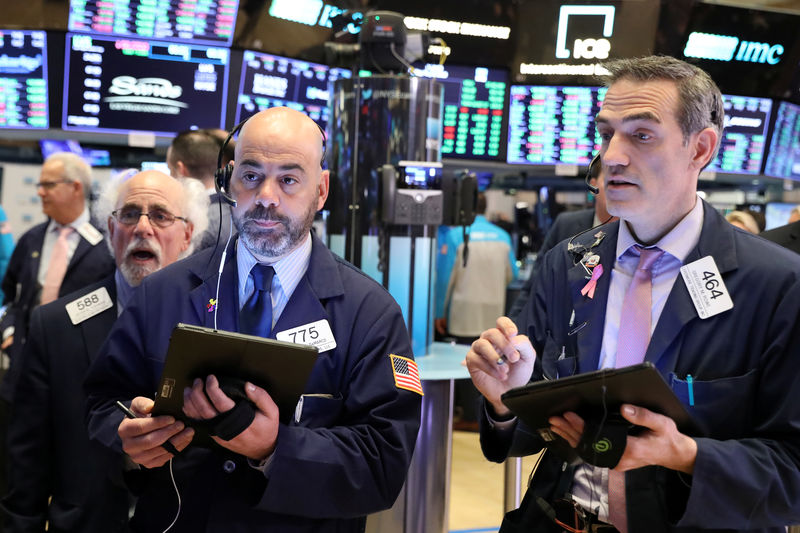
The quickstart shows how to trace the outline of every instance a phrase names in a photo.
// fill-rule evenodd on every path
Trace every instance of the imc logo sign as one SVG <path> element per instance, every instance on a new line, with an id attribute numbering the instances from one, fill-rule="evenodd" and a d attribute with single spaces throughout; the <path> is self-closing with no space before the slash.
<path id="1" fill-rule="evenodd" d="M 774 65 L 779 62 L 784 51 L 784 47 L 780 44 L 772 44 L 741 40 L 737 37 L 697 32 L 692 32 L 689 36 L 683 53 L 685 57 L 715 60 L 726 62 L 737 61 Z"/>
<path id="2" fill-rule="evenodd" d="M 611 47 L 609 39 L 613 33 L 615 6 L 587 5 L 561 5 L 557 33 L 557 40 L 555 56 L 560 59 L 567 59 L 571 57 L 575 59 L 604 59 L 608 58 Z M 567 36 L 570 19 L 574 21 L 578 17 L 587 17 L 585 16 L 603 17 L 603 23 L 602 38 L 593 38 L 598 36 L 587 38 L 575 39 L 572 43 L 571 51 L 567 46 Z"/>

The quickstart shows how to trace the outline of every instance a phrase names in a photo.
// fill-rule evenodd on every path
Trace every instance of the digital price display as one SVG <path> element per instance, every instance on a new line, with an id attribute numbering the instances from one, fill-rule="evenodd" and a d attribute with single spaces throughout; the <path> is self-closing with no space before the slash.
<path id="1" fill-rule="evenodd" d="M 729 95 L 723 94 L 723 100 L 725 112 L 725 121 L 721 145 L 717 157 L 706 169 L 720 172 L 746 174 L 760 174 L 766 143 L 766 136 L 772 104 L 770 99 L 753 97 Z"/>
<path id="2" fill-rule="evenodd" d="M 62 128 L 66 130 L 125 133 L 132 130 L 167 135 L 193 128 L 224 127 L 224 118 L 229 60 L 229 49 L 197 45 L 72 34 L 67 34 Z"/>
<path id="3" fill-rule="evenodd" d="M 149 39 L 160 39 L 179 40 L 193 43 L 230 45 L 232 42 L 238 5 L 238 0 L 70 0 L 70 9 L 68 27 L 69 31 L 120 36 L 136 36 Z"/>
<path id="4" fill-rule="evenodd" d="M 0 128 L 48 128 L 48 105 L 46 35 L 44 31 L 0 30 Z"/>
<path id="5" fill-rule="evenodd" d="M 258 112 L 272 107 L 285 106 L 305 113 L 325 129 L 329 118 L 328 103 L 330 94 L 329 83 L 341 78 L 351 78 L 351 70 L 344 69 L 252 51 L 245 50 L 243 54 L 243 63 L 236 112 L 236 124 Z"/>
<path id="6" fill-rule="evenodd" d="M 599 150 L 601 142 L 595 128 L 595 117 L 599 111 L 607 89 L 600 87 L 512 85 L 510 90 L 509 107 L 507 162 L 515 164 L 589 164 L 595 152 Z"/>
<path id="7" fill-rule="evenodd" d="M 443 135 L 441 154 L 446 157 L 478 159 L 497 159 L 501 153 L 501 142 L 503 135 L 505 105 L 509 74 L 506 70 L 481 67 L 469 67 L 432 64 L 426 64 L 424 68 L 415 70 L 414 75 L 437 79 L 444 87 Z"/>
<path id="8" fill-rule="evenodd" d="M 767 156 L 764 174 L 775 177 L 783 178 L 800 179 L 800 106 L 786 102 L 781 102 L 778 107 L 774 126 Z"/>

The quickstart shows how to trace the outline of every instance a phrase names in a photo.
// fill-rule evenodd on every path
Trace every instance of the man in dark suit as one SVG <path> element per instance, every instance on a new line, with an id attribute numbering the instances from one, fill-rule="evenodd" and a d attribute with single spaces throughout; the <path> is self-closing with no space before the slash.
<path id="1" fill-rule="evenodd" d="M 13 253 L 2 286 L 7 313 L 0 322 L 3 338 L 2 348 L 8 351 L 12 363 L 0 387 L 0 396 L 8 402 L 13 402 L 13 391 L 18 371 L 15 367 L 15 361 L 21 353 L 27 337 L 27 328 L 32 310 L 42 303 L 48 303 L 58 297 L 75 291 L 103 278 L 114 271 L 114 262 L 104 243 L 102 234 L 91 222 L 86 200 L 90 192 L 91 168 L 78 156 L 71 153 L 56 153 L 47 158 L 42 168 L 38 189 L 43 211 L 49 221 L 33 227 L 21 236 Z"/>
<path id="2" fill-rule="evenodd" d="M 759 234 L 762 237 L 797 253 L 800 253 L 800 221 L 796 221 L 785 225 L 765 231 Z"/>
<path id="3" fill-rule="evenodd" d="M 595 226 L 617 219 L 609 214 L 606 208 L 605 191 L 602 182 L 602 166 L 599 159 L 593 159 L 589 169 L 590 178 L 589 182 L 591 186 L 597 188 L 594 208 L 560 213 L 556 218 L 547 234 L 537 255 L 537 259 L 529 276 L 508 312 L 508 316 L 514 319 L 522 312 L 526 305 L 532 284 L 542 263 L 542 259 L 546 253 L 559 243 Z"/>
<path id="4" fill-rule="evenodd" d="M 473 344 L 466 358 L 472 379 L 485 398 L 481 431 L 482 450 L 492 461 L 542 450 L 546 438 L 561 438 L 574 448 L 595 443 L 600 429 L 608 419 L 567 412 L 549 417 L 550 428 L 526 428 L 500 400 L 503 392 L 532 380 L 551 379 L 644 361 L 652 362 L 706 434 L 683 434 L 672 419 L 637 405 L 608 406 L 610 416 L 620 414 L 622 457 L 608 469 L 590 464 L 570 465 L 551 451 L 545 455 L 530 485 L 525 507 L 507 516 L 501 531 L 561 531 L 552 518 L 572 521 L 580 515 L 608 532 L 689 532 L 712 531 L 783 532 L 785 524 L 800 522 L 800 403 L 785 400 L 800 395 L 797 354 L 800 336 L 800 257 L 758 237 L 736 230 L 696 195 L 697 176 L 717 152 L 725 116 L 720 91 L 705 72 L 678 59 L 654 57 L 607 62 L 609 89 L 597 118 L 608 210 L 621 220 L 601 227 L 569 250 L 565 241 L 546 255 L 529 301 L 516 323 L 503 316 Z M 626 435 L 627 423 L 640 427 Z M 582 454 L 587 461 L 596 462 L 591 453 Z"/>
<path id="5" fill-rule="evenodd" d="M 221 141 L 216 130 L 189 130 L 180 133 L 173 139 L 167 153 L 167 162 L 172 176 L 176 178 L 192 178 L 200 181 L 205 188 L 209 196 L 210 202 L 208 210 L 208 228 L 197 229 L 200 236 L 195 252 L 217 244 L 218 235 L 222 246 L 226 242 L 231 230 L 231 214 L 230 207 L 217 192 L 214 185 L 214 175 L 217 168 L 218 156 L 224 137 Z M 226 165 L 228 161 L 223 158 L 222 165 Z"/>
<path id="6" fill-rule="evenodd" d="M 327 249 L 311 231 L 315 213 L 324 205 L 328 192 L 328 172 L 322 169 L 323 137 L 311 118 L 292 109 L 277 107 L 257 113 L 243 126 L 236 149 L 236 165 L 223 187 L 238 202 L 232 211 L 239 235 L 223 254 L 222 246 L 208 249 L 146 278 L 112 330 L 87 376 L 89 431 L 94 440 L 144 466 L 144 484 L 130 527 L 136 532 L 164 531 L 174 520 L 174 532 L 235 533 L 257 531 L 333 533 L 363 532 L 367 514 L 391 507 L 404 482 L 418 433 L 422 391 L 401 309 L 384 288 Z M 172 331 L 179 322 L 316 345 L 320 352 L 300 401 L 290 413 L 281 413 L 267 390 L 249 382 L 239 389 L 256 411 L 235 430 L 224 431 L 219 424 L 242 412 L 222 389 L 215 375 L 205 376 L 181 392 L 187 423 L 169 416 L 150 416 Z M 213 434 L 213 447 L 193 442 L 195 425 L 202 424 Z M 116 400 L 129 403 L 138 418 L 126 420 L 114 406 Z M 161 446 L 167 441 L 181 453 L 175 455 Z"/>
<path id="7" fill-rule="evenodd" d="M 8 493 L 1 504 L 8 517 L 4 533 L 42 533 L 49 522 L 49 532 L 106 533 L 127 531 L 129 501 L 128 492 L 121 480 L 122 460 L 99 446 L 90 444 L 85 423 L 85 397 L 82 386 L 85 373 L 133 290 L 148 275 L 190 252 L 194 220 L 206 216 L 206 196 L 203 190 L 193 190 L 159 171 L 145 171 L 127 180 L 111 182 L 100 197 L 98 215 L 107 221 L 110 247 L 116 260 L 117 270 L 101 281 L 33 310 L 29 340 L 25 347 L 17 389 L 19 401 L 15 407 L 9 429 L 10 480 Z"/>

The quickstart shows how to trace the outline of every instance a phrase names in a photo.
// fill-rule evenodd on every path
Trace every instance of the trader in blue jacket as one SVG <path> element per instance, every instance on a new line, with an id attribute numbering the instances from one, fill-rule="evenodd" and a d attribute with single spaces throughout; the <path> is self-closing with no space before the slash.
<path id="1" fill-rule="evenodd" d="M 147 278 L 129 303 L 91 369 L 87 379 L 89 435 L 147 470 L 131 525 L 132 531 L 150 532 L 167 530 L 182 532 L 361 532 L 367 514 L 391 507 L 403 485 L 418 433 L 422 392 L 401 310 L 388 293 L 356 268 L 333 255 L 310 231 L 315 212 L 322 208 L 328 193 L 328 172 L 321 169 L 325 143 L 317 126 L 304 114 L 285 108 L 273 108 L 253 116 L 241 129 L 231 178 L 221 185 L 237 202 L 232 215 L 239 237 L 180 262 Z M 255 419 L 238 435 L 215 436 L 212 448 L 193 443 L 194 429 L 168 416 L 149 416 L 172 330 L 178 322 L 252 333 L 253 320 L 268 317 L 265 336 L 282 339 L 292 330 L 316 328 L 320 353 L 298 406 L 283 424 L 268 391 L 249 383 L 243 388 L 256 407 Z M 209 375 L 184 391 L 184 413 L 192 419 L 210 419 L 232 410 L 235 402 L 220 389 L 217 376 Z M 253 299 L 268 286 L 269 308 L 261 313 L 250 311 Z M 113 405 L 117 399 L 129 404 L 138 419 L 126 419 Z M 262 265 L 272 266 L 272 282 L 261 279 Z M 160 445 L 167 443 L 181 452 L 176 456 Z"/>
<path id="2" fill-rule="evenodd" d="M 680 430 L 672 419 L 638 405 L 614 406 L 637 431 L 621 435 L 624 452 L 618 462 L 602 468 L 591 453 L 582 455 L 590 462 L 570 465 L 552 451 L 546 453 L 531 482 L 524 506 L 506 517 L 501 531 L 549 532 L 563 530 L 554 520 L 593 522 L 593 530 L 640 533 L 720 531 L 783 532 L 786 524 L 800 523 L 800 364 L 800 260 L 795 254 L 731 226 L 696 194 L 698 175 L 717 153 L 724 121 L 721 92 L 704 71 L 671 57 L 648 57 L 607 63 L 609 88 L 597 119 L 608 211 L 621 219 L 558 245 L 545 256 L 527 305 L 515 323 L 503 316 L 472 345 L 466 360 L 474 383 L 485 398 L 480 438 L 485 456 L 494 461 L 538 451 L 556 434 L 576 449 L 591 443 L 605 426 L 602 418 L 590 419 L 569 411 L 549 418 L 550 428 L 530 428 L 516 419 L 500 399 L 505 391 L 528 382 L 635 364 L 632 354 L 654 365 L 705 432 Z M 634 293 L 645 294 L 646 305 L 637 317 L 628 313 L 642 302 Z M 646 334 L 643 338 L 629 335 L 636 329 Z M 640 329 L 639 317 L 650 324 Z"/>

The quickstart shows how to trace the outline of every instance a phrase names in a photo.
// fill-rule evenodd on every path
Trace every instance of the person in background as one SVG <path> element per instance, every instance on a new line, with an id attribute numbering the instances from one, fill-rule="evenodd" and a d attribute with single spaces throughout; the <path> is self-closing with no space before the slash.
<path id="1" fill-rule="evenodd" d="M 167 163 L 170 169 L 170 174 L 175 178 L 192 178 L 200 181 L 205 188 L 210 200 L 208 212 L 208 228 L 201 232 L 196 252 L 217 244 L 218 237 L 224 245 L 231 231 L 231 214 L 230 207 L 216 191 L 214 180 L 221 143 L 217 135 L 206 130 L 189 130 L 180 133 L 173 139 L 167 151 Z"/>
<path id="2" fill-rule="evenodd" d="M 757 222 L 751 214 L 745 211 L 734 210 L 728 213 L 725 217 L 728 222 L 737 227 L 752 234 L 760 234 Z"/>
<path id="3" fill-rule="evenodd" d="M 89 440 L 85 419 L 85 397 L 82 386 L 87 369 L 132 293 L 145 277 L 191 253 L 193 228 L 205 226 L 208 199 L 202 186 L 195 180 L 178 181 L 155 170 L 138 173 L 129 179 L 110 182 L 103 190 L 96 209 L 98 220 L 106 220 L 108 228 L 108 244 L 118 268 L 103 280 L 34 310 L 31 320 L 29 341 L 24 349 L 17 389 L 20 399 L 13 411 L 8 433 L 10 468 L 9 489 L 2 501 L 2 510 L 7 514 L 4 533 L 29 533 L 49 531 L 80 533 L 110 533 L 128 531 L 129 493 L 122 479 L 123 461 Z M 90 312 L 75 315 L 80 307 Z"/>
<path id="4" fill-rule="evenodd" d="M 590 176 L 589 183 L 592 187 L 596 187 L 598 193 L 594 194 L 595 202 L 593 208 L 560 213 L 555 219 L 542 244 L 528 279 L 515 299 L 508 312 L 508 316 L 515 319 L 525 307 L 532 286 L 543 258 L 547 252 L 559 243 L 591 228 L 616 220 L 616 218 L 609 214 L 606 207 L 605 192 L 603 185 L 603 167 L 599 158 L 594 158 L 588 171 Z"/>
<path id="5" fill-rule="evenodd" d="M 795 222 L 800 221 L 800 206 L 796 206 L 791 210 L 790 215 L 787 224 L 789 224 Z"/>
<path id="6" fill-rule="evenodd" d="M 560 531 L 554 520 L 590 522 L 592 530 L 628 533 L 726 531 L 784 533 L 786 524 L 800 523 L 800 404 L 792 400 L 800 394 L 797 352 L 800 336 L 800 256 L 734 227 L 696 195 L 698 176 L 718 152 L 724 121 L 723 100 L 718 87 L 702 69 L 671 57 L 655 56 L 606 62 L 608 92 L 596 118 L 608 210 L 621 219 L 576 242 L 570 251 L 564 241 L 546 255 L 527 304 L 515 323 L 503 316 L 473 344 L 465 359 L 472 378 L 485 399 L 481 413 L 481 446 L 489 460 L 540 452 L 551 434 L 576 449 L 582 441 L 591 447 L 598 432 L 588 430 L 586 420 L 572 411 L 552 416 L 545 431 L 524 427 L 501 401 L 502 393 L 533 380 L 552 379 L 647 361 L 653 364 L 705 433 L 684 434 L 670 418 L 638 405 L 624 404 L 610 411 L 638 429 L 626 434 L 623 454 L 614 468 L 569 464 L 553 452 L 544 455 L 530 484 L 525 506 L 506 516 L 503 531 Z M 603 417 L 587 421 L 603 425 Z"/>
<path id="7" fill-rule="evenodd" d="M 104 446 L 144 466 L 142 488 L 131 523 L 133 531 L 217 532 L 272 531 L 302 533 L 363 532 L 367 514 L 391 507 L 402 488 L 416 442 L 420 421 L 422 389 L 401 309 L 385 289 L 356 268 L 331 253 L 311 231 L 314 216 L 327 199 L 329 176 L 322 168 L 323 138 L 316 124 L 305 114 L 281 106 L 260 112 L 243 125 L 236 148 L 236 163 L 226 189 L 237 202 L 231 213 L 239 235 L 226 249 L 212 247 L 143 280 L 91 367 L 87 379 L 89 436 Z M 323 344 L 297 409 L 282 414 L 265 389 L 248 382 L 241 392 L 256 406 L 255 416 L 241 432 L 222 432 L 219 415 L 230 418 L 235 402 L 221 390 L 217 375 L 202 376 L 182 392 L 188 425 L 169 416 L 150 416 L 171 333 L 178 322 L 291 341 L 290 331 L 312 331 Z M 194 442 L 194 424 L 211 424 L 214 446 L 206 447 Z M 114 405 L 117 400 L 127 403 L 138 418 L 126 420 Z M 180 452 L 177 456 L 161 447 L 167 441 Z"/>
<path id="8" fill-rule="evenodd" d="M 0 280 L 4 279 L 6 271 L 12 255 L 14 247 L 11 225 L 4 209 L 0 205 Z M 2 296 L 2 292 L 0 289 L 0 296 Z"/>
<path id="9" fill-rule="evenodd" d="M 114 270 L 114 261 L 103 242 L 103 234 L 90 222 L 87 198 L 90 192 L 91 168 L 83 159 L 73 153 L 59 152 L 48 157 L 42 166 L 37 191 L 42 204 L 42 211 L 48 217 L 48 221 L 35 226 L 21 236 L 12 254 L 1 286 L 4 296 L 3 305 L 7 308 L 0 322 L 3 340 L 0 347 L 9 358 L 10 365 L 0 383 L 0 435 L 5 436 L 9 409 L 13 408 L 16 380 L 20 370 L 16 362 L 20 358 L 27 338 L 27 329 L 33 309 L 104 278 Z M 0 486 L 6 473 L 5 448 L 6 438 L 1 438 L 0 446 Z"/>
<path id="10" fill-rule="evenodd" d="M 493 324 L 496 317 L 505 312 L 507 285 L 519 275 L 510 235 L 504 230 L 486 219 L 487 198 L 484 192 L 478 192 L 475 221 L 468 228 L 468 245 L 464 244 L 461 227 L 451 227 L 444 235 L 444 241 L 440 246 L 439 261 L 450 265 L 450 270 L 446 272 L 447 288 L 441 303 L 437 301 L 438 314 L 434 324 L 440 338 L 453 339 L 460 344 L 469 344 L 477 338 L 482 331 Z M 473 385 L 465 380 L 458 380 L 455 386 L 454 409 L 454 428 L 460 430 L 477 430 L 477 417 L 475 408 L 479 395 Z"/>

